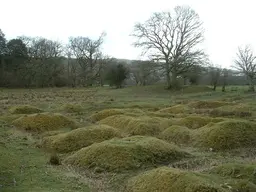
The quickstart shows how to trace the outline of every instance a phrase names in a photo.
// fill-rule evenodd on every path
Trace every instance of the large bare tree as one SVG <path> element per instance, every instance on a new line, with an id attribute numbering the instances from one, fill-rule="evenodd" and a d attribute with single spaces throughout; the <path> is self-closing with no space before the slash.
<path id="1" fill-rule="evenodd" d="M 69 41 L 69 45 L 72 51 L 73 57 L 74 55 L 81 68 L 83 81 L 84 86 L 87 85 L 91 86 L 96 75 L 95 76 L 95 71 L 97 71 L 96 74 L 98 72 L 97 67 L 97 63 L 101 56 L 101 52 L 100 49 L 104 39 L 105 33 L 102 33 L 98 39 L 96 40 L 91 39 L 87 37 L 80 37 L 82 36 L 76 37 L 70 37 Z"/>
<path id="2" fill-rule="evenodd" d="M 255 91 L 254 85 L 254 81 L 256 77 L 256 57 L 253 52 L 252 48 L 248 45 L 247 44 L 244 48 L 240 47 L 238 48 L 237 57 L 235 61 L 235 63 L 234 68 L 238 70 L 243 73 L 247 78 L 249 85 L 249 91 Z"/>
<path id="3" fill-rule="evenodd" d="M 165 71 L 167 82 L 169 88 L 177 86 L 177 77 L 188 71 L 191 67 L 196 64 L 200 64 L 204 63 L 205 55 L 203 51 L 197 47 L 203 40 L 203 33 L 204 31 L 198 14 L 194 10 L 189 7 L 185 6 L 178 6 L 174 8 L 174 12 L 165 12 L 155 13 L 144 23 L 139 23 L 134 26 L 134 31 L 132 35 L 138 40 L 133 44 L 137 47 L 141 47 L 144 49 L 143 53 L 148 53 L 151 58 L 160 61 L 165 64 L 163 66 Z"/>

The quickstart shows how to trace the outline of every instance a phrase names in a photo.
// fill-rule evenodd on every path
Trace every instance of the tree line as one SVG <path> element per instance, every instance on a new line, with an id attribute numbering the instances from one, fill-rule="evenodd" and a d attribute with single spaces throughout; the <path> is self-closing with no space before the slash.
<path id="1" fill-rule="evenodd" d="M 227 84 L 230 84 L 230 79 L 241 79 L 249 85 L 249 91 L 255 91 L 254 86 L 256 75 L 256 59 L 251 46 L 239 47 L 233 69 L 226 69 L 211 63 L 207 55 L 202 48 L 201 44 L 204 40 L 204 32 L 203 23 L 200 19 L 199 15 L 191 8 L 187 6 L 176 6 L 173 11 L 154 13 L 149 19 L 142 23 L 135 23 L 132 35 L 136 39 L 133 46 L 143 48 L 143 52 L 149 59 L 145 61 L 129 61 L 129 62 L 111 57 L 102 52 L 102 47 L 106 33 L 103 33 L 96 39 L 81 36 L 75 37 L 69 37 L 68 43 L 64 45 L 58 41 L 51 40 L 43 37 L 33 37 L 21 36 L 11 40 L 7 40 L 4 33 L 0 30 L 0 87 L 44 87 L 67 86 L 75 87 L 78 86 L 90 86 L 97 85 L 102 86 L 106 84 L 120 88 L 125 84 L 147 85 L 159 82 L 165 82 L 168 89 L 178 89 L 185 84 L 201 84 L 201 80 L 207 77 L 207 82 L 212 85 L 214 90 L 220 83 L 224 92 Z"/>

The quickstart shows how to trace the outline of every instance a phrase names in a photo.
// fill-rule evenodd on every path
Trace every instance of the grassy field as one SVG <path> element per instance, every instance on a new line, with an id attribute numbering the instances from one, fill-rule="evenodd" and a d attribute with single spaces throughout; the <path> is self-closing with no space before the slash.
<path id="1" fill-rule="evenodd" d="M 225 94 L 219 89 L 214 92 L 208 87 L 194 86 L 176 92 L 167 90 L 159 86 L 129 87 L 122 89 L 100 88 L 78 88 L 74 89 L 66 88 L 38 89 L 0 89 L 0 191 L 57 191 L 132 191 L 136 192 L 157 191 L 171 191 L 166 183 L 172 183 L 174 177 L 179 179 L 173 187 L 173 192 L 194 192 L 198 191 L 213 192 L 241 191 L 252 192 L 256 190 L 256 128 L 255 122 L 256 112 L 256 94 L 246 92 L 247 87 L 227 87 Z M 58 155 L 61 161 L 61 165 L 50 165 L 49 160 L 53 153 Z M 154 177 L 161 178 L 155 181 Z"/>

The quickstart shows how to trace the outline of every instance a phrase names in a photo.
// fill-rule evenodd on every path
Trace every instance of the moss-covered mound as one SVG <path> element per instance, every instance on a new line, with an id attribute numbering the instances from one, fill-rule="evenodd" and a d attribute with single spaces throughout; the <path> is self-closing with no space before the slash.
<path id="1" fill-rule="evenodd" d="M 18 106 L 14 106 L 9 109 L 10 113 L 15 114 L 27 114 L 40 113 L 44 111 L 40 109 L 32 106 L 26 105 L 22 105 Z"/>
<path id="2" fill-rule="evenodd" d="M 179 104 L 180 105 L 176 105 L 171 107 L 161 109 L 157 112 L 166 113 L 172 113 L 174 114 L 185 113 L 189 112 L 189 107 L 187 105 Z"/>
<path id="3" fill-rule="evenodd" d="M 149 167 L 160 164 L 164 164 L 173 162 L 180 159 L 190 156 L 189 154 L 181 150 L 176 146 L 168 143 L 159 139 L 152 137 L 136 136 L 120 139 L 113 139 L 99 143 L 94 144 L 88 147 L 82 149 L 78 151 L 74 154 L 68 157 L 65 161 L 65 163 L 78 167 L 85 168 L 96 168 L 107 171 L 118 171 L 135 169 Z"/>
<path id="4" fill-rule="evenodd" d="M 170 119 L 158 117 L 147 117 L 149 116 L 134 117 L 123 115 L 116 115 L 104 119 L 99 123 L 104 124 L 105 124 L 119 129 L 130 135 L 141 135 L 152 136 L 156 136 L 162 131 L 166 128 L 172 125 L 172 121 Z"/>
<path id="5" fill-rule="evenodd" d="M 143 173 L 130 179 L 127 184 L 126 191 L 129 192 L 157 192 L 155 191 L 164 192 L 227 192 L 230 190 L 226 190 L 220 187 L 220 183 L 216 182 L 210 177 L 207 175 L 190 172 L 183 171 L 176 169 L 165 167 L 154 169 Z"/>
<path id="6" fill-rule="evenodd" d="M 194 101 L 196 102 L 192 102 L 189 104 L 189 108 L 190 107 L 198 109 L 216 108 L 226 105 L 232 104 L 231 103 L 219 101 Z"/>
<path id="7" fill-rule="evenodd" d="M 225 150 L 237 148 L 251 147 L 255 147 L 256 143 L 256 124 L 249 121 L 235 120 L 228 120 L 221 122 L 217 123 L 214 125 L 205 127 L 198 130 L 197 134 L 193 135 L 196 137 L 194 138 L 198 140 L 198 143 L 201 147 L 212 148 L 215 150 Z"/>
<path id="8" fill-rule="evenodd" d="M 229 163 L 227 164 L 223 164 L 213 168 L 208 172 L 210 173 L 219 175 L 223 177 L 228 177 L 238 179 L 246 179 L 255 184 L 256 184 L 256 163 L 254 164 L 239 164 Z"/>
<path id="9" fill-rule="evenodd" d="M 36 114 L 24 116 L 17 119 L 12 122 L 12 124 L 18 128 L 19 128 L 23 129 L 27 131 L 38 132 L 49 131 L 56 130 L 62 128 L 76 128 L 78 127 L 77 123 L 70 119 L 60 114 L 42 113 L 40 114 Z"/>
<path id="10" fill-rule="evenodd" d="M 119 115 L 124 113 L 119 109 L 106 109 L 101 111 L 100 111 L 96 113 L 95 113 L 88 118 L 93 122 L 96 122 L 102 120 L 106 118 L 114 115 Z"/>
<path id="11" fill-rule="evenodd" d="M 73 104 L 66 104 L 62 106 L 61 109 L 61 110 L 66 112 L 69 113 L 78 113 L 83 111 L 83 109 L 81 105 Z"/>
<path id="12" fill-rule="evenodd" d="M 184 126 L 183 126 L 174 125 L 166 129 L 161 133 L 159 137 L 164 140 L 178 144 L 186 144 L 190 142 L 191 136 L 191 130 L 188 128 Z"/>
<path id="13" fill-rule="evenodd" d="M 98 143 L 116 137 L 121 137 L 120 132 L 116 129 L 106 125 L 95 125 L 87 127 L 75 129 L 69 132 L 56 135 L 44 138 L 43 141 L 43 146 L 49 149 L 53 149 L 58 152 L 63 153 L 74 151 L 75 151 L 84 147 L 86 147 L 94 143 Z"/>
<path id="14" fill-rule="evenodd" d="M 206 125 L 212 122 L 214 123 L 219 122 L 224 120 L 220 118 L 212 118 L 205 116 L 198 116 L 192 115 L 181 119 L 178 123 L 181 125 L 185 126 L 191 129 L 197 129 Z"/>

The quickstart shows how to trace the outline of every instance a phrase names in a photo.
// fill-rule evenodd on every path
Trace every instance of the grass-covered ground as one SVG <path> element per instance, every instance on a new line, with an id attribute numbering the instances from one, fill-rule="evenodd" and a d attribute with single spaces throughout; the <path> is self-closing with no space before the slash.
<path id="1" fill-rule="evenodd" d="M 246 92 L 247 87 L 227 87 L 225 94 L 219 90 L 213 92 L 209 87 L 186 87 L 182 90 L 176 92 L 165 90 L 163 86 L 129 87 L 122 89 L 98 88 L 79 88 L 75 89 L 65 88 L 43 89 L 0 89 L 0 191 L 126 191 L 142 192 L 155 191 L 193 192 L 197 191 L 216 192 L 240 191 L 252 192 L 256 191 L 256 125 L 255 121 L 256 113 L 256 94 Z M 57 166 L 49 164 L 50 157 L 53 153 L 58 155 L 61 161 L 61 165 Z"/>

